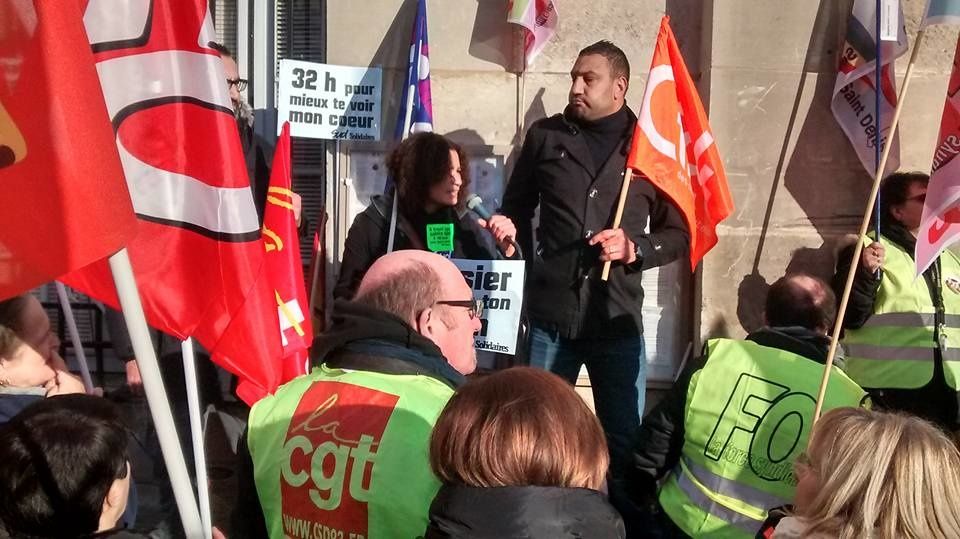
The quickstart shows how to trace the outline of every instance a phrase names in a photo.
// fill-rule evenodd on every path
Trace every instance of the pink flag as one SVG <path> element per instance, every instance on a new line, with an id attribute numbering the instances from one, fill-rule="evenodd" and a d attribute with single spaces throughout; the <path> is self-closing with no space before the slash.
<path id="1" fill-rule="evenodd" d="M 960 39 L 958 42 L 941 121 L 938 142 L 933 157 L 932 170 L 916 245 L 915 258 L 917 276 L 926 270 L 946 247 L 960 237 L 960 160 L 956 159 L 960 149 Z"/>
<path id="2" fill-rule="evenodd" d="M 509 9 L 508 22 L 522 26 L 527 30 L 524 49 L 525 55 L 525 65 L 530 66 L 536 57 L 543 49 L 548 41 L 556 32 L 559 22 L 557 9 L 553 0 L 511 0 Z"/>

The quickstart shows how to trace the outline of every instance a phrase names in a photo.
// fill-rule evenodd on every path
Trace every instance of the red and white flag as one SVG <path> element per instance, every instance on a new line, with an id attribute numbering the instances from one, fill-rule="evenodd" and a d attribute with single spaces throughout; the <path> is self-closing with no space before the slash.
<path id="1" fill-rule="evenodd" d="M 247 389 L 238 395 L 250 404 L 279 383 L 270 362 L 281 354 L 275 305 L 265 282 L 259 278 L 264 264 L 264 251 L 255 207 L 220 56 L 207 43 L 216 39 L 206 0 L 80 0 L 86 8 L 83 18 L 94 54 L 107 109 L 116 135 L 115 139 L 138 221 L 137 235 L 128 247 L 147 319 L 151 326 L 182 339 L 193 336 L 210 352 L 214 360 L 239 377 Z M 69 275 L 67 283 L 115 307 L 119 303 L 105 261 Z"/>
<path id="2" fill-rule="evenodd" d="M 508 22 L 522 26 L 526 29 L 524 50 L 525 56 L 525 64 L 528 68 L 557 30 L 559 22 L 558 14 L 554 0 L 511 0 L 509 8 Z"/>
<path id="3" fill-rule="evenodd" d="M 848 23 L 845 41 L 840 53 L 837 78 L 834 87 L 831 109 L 837 121 L 851 143 L 861 163 L 870 176 L 874 176 L 876 169 L 876 136 L 879 129 L 881 148 L 887 143 L 897 102 L 894 63 L 895 59 L 907 52 L 908 44 L 904 27 L 902 9 L 898 4 L 897 41 L 881 41 L 881 62 L 880 117 L 879 125 L 876 116 L 877 93 L 875 81 L 877 65 L 876 48 L 877 39 L 876 32 L 877 13 L 875 0 L 855 0 Z M 884 176 L 899 169 L 899 135 L 893 137 Z"/>
<path id="4" fill-rule="evenodd" d="M 16 63 L 7 65 L 0 88 L 0 192 L 4 203 L 0 212 L 0 299 L 8 298 L 118 251 L 134 234 L 136 223 L 95 68 L 82 21 L 82 11 L 76 3 L 66 2 L 0 0 L 0 56 Z"/>
<path id="5" fill-rule="evenodd" d="M 694 82 L 690 76 L 675 38 L 669 25 L 669 17 L 663 16 L 661 24 L 627 165 L 644 176 L 674 203 L 684 216 L 690 233 L 690 260 L 692 269 L 717 242 L 716 225 L 733 212 L 734 206 L 729 190 L 722 161 Z"/>
<path id="6" fill-rule="evenodd" d="M 938 141 L 933 158 L 931 177 L 928 186 L 915 251 L 916 271 L 918 276 L 931 265 L 945 248 L 960 238 L 960 159 L 956 159 L 960 151 L 960 39 L 958 41 L 941 121 Z"/>
<path id="7" fill-rule="evenodd" d="M 290 127 L 288 122 L 284 122 L 275 152 L 264 215 L 263 238 L 266 254 L 266 269 L 265 276 L 273 290 L 273 297 L 279 320 L 279 332 L 283 349 L 280 384 L 307 372 L 308 352 L 313 336 L 308 297 L 304 279 L 297 226 L 294 211 L 291 170 L 290 143 Z"/>

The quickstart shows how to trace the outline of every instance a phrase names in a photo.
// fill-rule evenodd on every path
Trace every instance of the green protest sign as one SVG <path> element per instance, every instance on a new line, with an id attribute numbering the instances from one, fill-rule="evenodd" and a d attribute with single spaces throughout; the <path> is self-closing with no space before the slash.
<path id="1" fill-rule="evenodd" d="M 444 224 L 428 224 L 426 227 L 426 240 L 428 249 L 433 252 L 452 252 L 454 249 L 454 226 L 451 222 Z"/>

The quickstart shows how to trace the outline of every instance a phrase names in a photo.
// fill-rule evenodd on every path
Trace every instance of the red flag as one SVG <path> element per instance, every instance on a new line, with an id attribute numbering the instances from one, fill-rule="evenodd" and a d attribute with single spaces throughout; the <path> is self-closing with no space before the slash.
<path id="1" fill-rule="evenodd" d="M 4 202 L 0 217 L 0 299 L 9 297 L 116 252 L 134 234 L 136 224 L 92 56 L 82 22 L 82 13 L 75 3 L 0 1 L 0 58 L 20 60 L 4 69 L 5 79 L 0 85 L 0 188 Z"/>
<path id="2" fill-rule="evenodd" d="M 915 250 L 916 271 L 919 276 L 938 258 L 942 251 L 960 238 L 960 159 L 956 158 L 960 150 L 960 39 L 958 39 L 939 131 L 938 143 L 934 152 L 931 175 L 924 204 Z"/>
<path id="3" fill-rule="evenodd" d="M 284 122 L 275 152 L 272 168 L 266 207 L 264 214 L 263 237 L 266 254 L 266 270 L 264 275 L 273 291 L 272 296 L 277 312 L 283 353 L 281 383 L 307 372 L 307 352 L 313 337 L 308 298 L 303 273 L 298 232 L 292 200 L 295 195 L 291 189 L 290 127 L 288 122 Z"/>
<path id="4" fill-rule="evenodd" d="M 732 213 L 734 206 L 728 187 L 722 161 L 696 88 L 688 72 L 669 24 L 669 17 L 663 16 L 630 153 L 626 165 L 645 176 L 663 193 L 672 200 L 684 216 L 690 232 L 690 265 L 695 268 L 700 259 L 717 243 L 716 225 Z"/>
<path id="5" fill-rule="evenodd" d="M 259 280 L 264 260 L 259 224 L 219 54 L 207 45 L 216 38 L 205 0 L 154 0 L 150 2 L 116 2 L 88 0 L 84 18 L 121 159 L 139 223 L 137 236 L 128 247 L 149 324 L 179 338 L 194 337 L 211 353 L 214 360 L 239 376 L 246 386 L 259 388 L 239 395 L 247 401 L 277 386 L 278 379 L 264 359 L 281 357 L 275 309 L 269 308 Z M 118 302 L 106 265 L 100 262 L 70 276 L 69 284 L 115 307 Z"/>

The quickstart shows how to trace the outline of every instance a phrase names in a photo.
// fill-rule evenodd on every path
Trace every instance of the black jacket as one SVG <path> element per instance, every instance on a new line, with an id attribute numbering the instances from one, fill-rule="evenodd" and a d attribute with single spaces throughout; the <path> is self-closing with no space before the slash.
<path id="1" fill-rule="evenodd" d="M 633 457 L 634 461 L 630 483 L 630 496 L 632 501 L 646 511 L 655 511 L 657 495 L 657 481 L 675 468 L 679 461 L 684 441 L 685 430 L 684 423 L 687 394 L 692 375 L 706 364 L 707 356 L 701 356 L 688 365 L 665 398 L 644 418 Z M 760 345 L 793 353 L 822 364 L 826 361 L 830 341 L 827 336 L 799 327 L 765 328 L 750 334 L 747 339 Z"/>
<path id="2" fill-rule="evenodd" d="M 430 507 L 430 522 L 424 539 L 469 538 L 516 538 L 539 539 L 588 538 L 624 538 L 625 534 L 622 520 L 603 494 L 589 489 L 529 486 L 518 487 L 477 488 L 462 486 L 443 485 Z"/>
<path id="3" fill-rule="evenodd" d="M 333 292 L 333 298 L 351 299 L 363 276 L 375 260 L 386 253 L 389 233 L 390 216 L 392 211 L 393 195 L 375 195 L 368 207 L 356 217 L 347 234 L 338 280 Z M 475 217 L 451 208 L 446 208 L 431 216 L 416 216 L 428 222 L 449 222 L 454 224 L 454 258 L 477 259 L 491 259 L 500 258 L 492 237 L 477 224 Z M 416 231 L 413 223 L 401 213 L 398 217 L 398 223 L 393 250 L 410 249 L 426 250 L 422 231 Z"/>
<path id="4" fill-rule="evenodd" d="M 605 163 L 594 163 L 591 151 L 578 124 L 561 114 L 535 122 L 529 130 L 505 193 L 501 211 L 517 224 L 519 240 L 532 265 L 528 278 L 525 304 L 532 322 L 560 331 L 563 337 L 628 337 L 642 334 L 641 308 L 642 302 L 641 271 L 673 261 L 688 252 L 689 236 L 684 220 L 678 210 L 660 195 L 651 183 L 640 177 L 630 185 L 622 225 L 628 237 L 640 247 L 644 258 L 631 265 L 613 264 L 608 284 L 600 280 L 602 264 L 599 260 L 599 248 L 587 246 L 587 240 L 596 233 L 612 226 L 636 116 L 625 106 L 619 114 L 626 114 L 629 118 L 616 146 Z M 538 250 L 532 251 L 532 219 L 538 204 L 540 208 L 539 226 L 537 230 Z M 644 232 L 649 218 L 650 233 Z"/>
<path id="5" fill-rule="evenodd" d="M 934 371 L 931 381 L 923 387 L 911 389 L 867 388 L 876 407 L 905 411 L 933 421 L 949 432 L 960 428 L 960 413 L 957 392 L 946 384 L 941 350 L 938 345 L 934 350 Z M 843 323 L 844 328 L 855 329 L 862 327 L 873 314 L 876 297 L 883 279 L 883 269 L 879 275 L 867 271 L 863 265 L 859 265 L 854 280 Z M 934 342 L 939 342 L 938 330 L 946 314 L 943 299 L 944 291 L 940 260 L 938 257 L 922 274 L 935 309 L 935 326 Z M 916 239 L 900 224 L 893 222 L 884 222 L 881 227 L 881 234 L 887 240 L 903 248 L 913 258 L 915 249 Z M 839 302 L 843 292 L 856 245 L 852 245 L 840 253 L 836 272 L 832 284 Z"/>
<path id="6" fill-rule="evenodd" d="M 325 364 L 331 367 L 401 375 L 415 374 L 432 377 L 455 389 L 464 383 L 464 377 L 449 365 L 438 347 L 396 316 L 349 301 L 339 300 L 334 307 L 333 321 L 330 330 L 316 337 L 311 348 L 311 361 L 315 364 Z M 239 441 L 237 499 L 231 516 L 230 539 L 267 538 L 267 529 L 255 485 L 253 464 L 247 444 L 246 430 Z"/>

